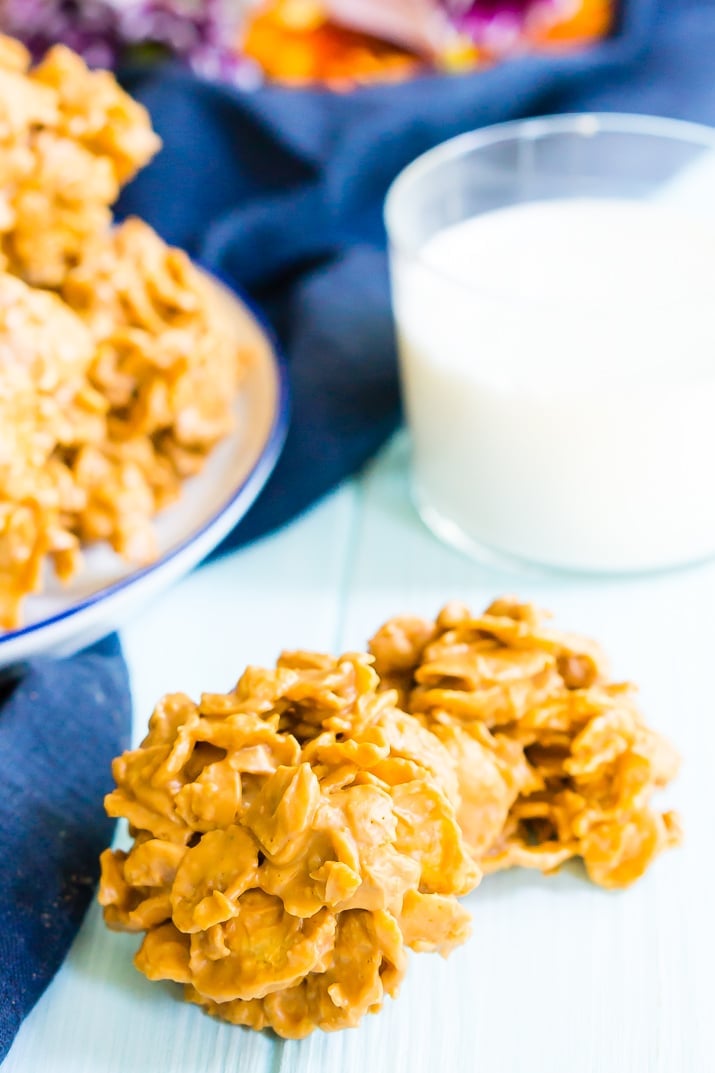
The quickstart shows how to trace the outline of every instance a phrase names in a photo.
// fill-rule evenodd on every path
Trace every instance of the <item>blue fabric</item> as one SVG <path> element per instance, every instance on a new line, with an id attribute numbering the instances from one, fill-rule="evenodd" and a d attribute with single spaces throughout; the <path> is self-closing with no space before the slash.
<path id="1" fill-rule="evenodd" d="M 60 966 L 92 896 L 98 877 L 98 855 L 111 841 L 114 823 L 103 814 L 102 797 L 112 786 L 110 767 L 113 756 L 127 746 L 131 712 L 128 677 L 117 638 L 113 636 L 70 660 L 36 663 L 0 680 L 0 1015 L 0 1061 L 7 1051 L 20 1024 Z"/>
<path id="2" fill-rule="evenodd" d="M 262 496 L 222 549 L 251 541 L 290 519 L 369 459 L 399 422 L 399 402 L 380 205 L 390 181 L 409 160 L 443 139 L 476 126 L 532 114 L 592 109 L 641 111 L 715 123 L 715 0 L 629 0 L 616 36 L 583 54 L 522 59 L 473 76 L 429 77 L 401 86 L 364 89 L 350 95 L 266 88 L 253 94 L 206 84 L 179 70 L 127 73 L 126 83 L 147 105 L 166 147 L 125 194 L 121 210 L 143 215 L 170 241 L 183 246 L 224 278 L 247 292 L 269 317 L 288 357 L 293 394 L 293 418 L 284 453 Z M 83 915 L 96 875 L 96 856 L 112 835 L 100 803 L 109 783 L 109 759 L 122 749 L 130 714 L 126 673 L 118 646 L 112 640 L 63 663 L 32 666 L 6 692 L 0 716 L 0 1059 L 22 1020 L 56 970 Z"/>

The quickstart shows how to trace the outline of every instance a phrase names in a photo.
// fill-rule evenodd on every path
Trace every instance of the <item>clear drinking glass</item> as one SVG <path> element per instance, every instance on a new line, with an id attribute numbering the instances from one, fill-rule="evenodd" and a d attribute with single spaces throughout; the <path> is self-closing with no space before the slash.
<path id="1" fill-rule="evenodd" d="M 693 124 L 639 116 L 582 114 L 514 122 L 470 133 L 441 145 L 412 163 L 394 182 L 386 203 L 394 310 L 412 455 L 412 492 L 421 517 L 438 536 L 480 558 L 580 571 L 625 572 L 656 569 L 699 560 L 715 554 L 715 130 Z M 468 258 L 436 259 L 430 252 L 434 237 L 473 218 L 515 206 L 574 199 L 590 213 L 591 240 L 605 202 L 619 202 L 621 216 L 605 217 L 600 257 L 585 257 L 576 226 L 562 285 L 548 289 L 555 254 L 548 230 L 542 233 L 512 229 L 508 244 L 482 242 L 476 229 Z M 623 245 L 635 225 L 643 230 L 643 242 Z M 642 254 L 643 264 L 629 274 L 626 265 Z"/>

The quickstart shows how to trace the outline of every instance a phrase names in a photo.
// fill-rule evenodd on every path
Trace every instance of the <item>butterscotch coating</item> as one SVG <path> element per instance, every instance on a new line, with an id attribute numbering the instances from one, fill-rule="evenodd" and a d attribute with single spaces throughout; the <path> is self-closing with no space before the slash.
<path id="1" fill-rule="evenodd" d="M 93 442 L 104 430 L 102 402 L 86 384 L 86 373 L 93 356 L 93 342 L 83 323 L 53 294 L 31 288 L 13 276 L 0 272 L 0 502 L 0 626 L 16 625 L 25 596 L 41 587 L 43 561 L 48 557 L 61 577 L 68 577 L 77 568 L 79 544 L 68 520 L 72 514 L 83 507 L 83 497 L 65 466 L 56 456 L 58 445 L 70 441 Z"/>
<path id="2" fill-rule="evenodd" d="M 151 979 L 172 979 L 185 985 L 186 997 L 223 1019 L 300 1038 L 315 1028 L 334 1029 L 352 1026 L 396 992 L 405 970 L 407 949 L 447 953 L 469 934 L 469 917 L 456 898 L 474 888 L 480 874 L 468 853 L 455 817 L 456 783 L 450 757 L 440 742 L 415 720 L 395 708 L 393 694 L 377 692 L 378 680 L 367 656 L 350 654 L 337 660 L 313 653 L 289 653 L 270 671 L 250 667 L 231 694 L 204 695 L 198 705 L 181 695 L 163 698 L 151 719 L 149 733 L 140 748 L 115 760 L 113 771 L 118 788 L 105 799 L 108 814 L 128 818 L 135 843 L 130 851 L 105 851 L 100 896 L 108 926 L 146 932 L 135 963 Z"/>
<path id="3" fill-rule="evenodd" d="M 153 157 L 160 144 L 145 109 L 122 90 L 110 72 L 89 70 L 81 58 L 63 45 L 54 46 L 34 69 L 29 66 L 29 55 L 18 42 L 0 37 L 0 247 L 6 268 L 36 286 L 60 287 L 67 272 L 85 253 L 88 246 L 107 232 L 111 223 L 111 205 L 116 201 L 122 184 Z"/>
<path id="4" fill-rule="evenodd" d="M 551 629 L 537 609 L 508 596 L 492 603 L 483 615 L 474 616 L 460 604 L 448 605 L 434 622 L 396 618 L 381 628 L 370 643 L 383 684 L 399 684 L 402 705 L 442 740 L 455 762 L 461 798 L 458 816 L 471 851 L 485 872 L 517 865 L 552 871 L 569 858 L 581 857 L 591 879 L 605 887 L 623 887 L 637 879 L 660 851 L 680 841 L 680 826 L 675 813 L 654 811 L 650 803 L 654 791 L 668 783 L 678 768 L 677 754 L 665 739 L 646 725 L 631 685 L 611 682 L 603 651 L 591 640 Z"/>
<path id="5" fill-rule="evenodd" d="M 195 268 L 184 252 L 168 247 L 148 225 L 133 219 L 114 227 L 111 208 L 123 184 L 154 155 L 160 144 L 145 109 L 123 91 L 110 72 L 90 70 L 81 58 L 63 46 L 52 48 L 35 68 L 21 43 L 0 37 L 0 629 L 20 625 L 24 597 L 41 589 L 46 565 L 63 581 L 70 580 L 80 567 L 80 546 L 104 540 L 129 563 L 145 566 L 159 555 L 154 516 L 180 496 L 183 480 L 200 472 L 214 446 L 233 430 L 238 388 L 262 341 L 239 306 Z"/>
<path id="6" fill-rule="evenodd" d="M 85 321 L 96 343 L 96 356 L 91 372 L 92 383 L 109 402 L 111 436 L 118 443 L 141 436 L 152 437 L 159 453 L 171 459 L 181 477 L 198 470 L 208 452 L 233 426 L 233 400 L 245 369 L 251 358 L 217 306 L 215 289 L 208 285 L 183 251 L 166 245 L 151 227 L 135 217 L 117 226 L 104 240 L 89 247 L 84 257 L 68 274 L 61 291 L 66 302 Z"/>

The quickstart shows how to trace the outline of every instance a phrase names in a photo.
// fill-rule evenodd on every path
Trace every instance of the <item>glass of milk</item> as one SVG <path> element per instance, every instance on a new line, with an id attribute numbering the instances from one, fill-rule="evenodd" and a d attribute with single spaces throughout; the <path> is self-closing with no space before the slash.
<path id="1" fill-rule="evenodd" d="M 715 554 L 715 130 L 672 120 L 605 114 L 560 116 L 505 124 L 461 136 L 425 154 L 396 178 L 386 202 L 394 309 L 413 461 L 413 493 L 422 519 L 442 538 L 481 558 L 579 571 L 622 572 L 653 570 L 697 561 Z"/>

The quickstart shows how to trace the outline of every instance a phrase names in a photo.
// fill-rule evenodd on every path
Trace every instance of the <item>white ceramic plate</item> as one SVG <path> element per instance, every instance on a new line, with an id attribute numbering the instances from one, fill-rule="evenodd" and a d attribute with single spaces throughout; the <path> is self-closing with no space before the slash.
<path id="1" fill-rule="evenodd" d="M 0 634 L 0 668 L 22 662 L 33 656 L 59 657 L 73 653 L 117 628 L 146 601 L 192 569 L 224 538 L 248 510 L 268 478 L 280 454 L 287 427 L 289 403 L 285 371 L 266 332 L 241 300 L 220 285 L 217 289 L 222 308 L 236 324 L 242 339 L 250 338 L 256 357 L 245 377 L 235 403 L 236 430 L 216 447 L 201 473 L 185 482 L 180 500 L 157 516 L 156 525 L 160 554 L 154 564 L 138 569 L 122 561 L 107 545 L 96 545 L 85 550 L 83 567 L 71 584 L 65 587 L 49 575 L 44 592 L 27 600 L 22 628 Z"/>

